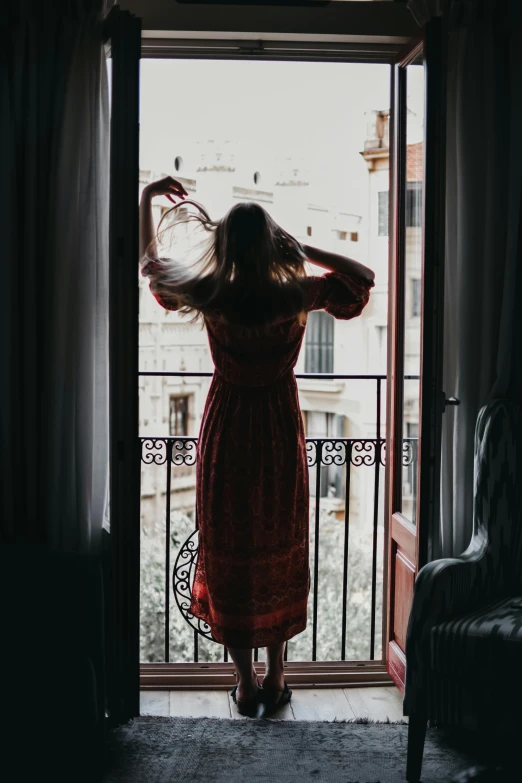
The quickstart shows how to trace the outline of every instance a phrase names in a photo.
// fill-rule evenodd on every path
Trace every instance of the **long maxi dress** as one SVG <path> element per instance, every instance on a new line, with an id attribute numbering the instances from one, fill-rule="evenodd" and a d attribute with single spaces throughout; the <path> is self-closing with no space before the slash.
<path id="1" fill-rule="evenodd" d="M 263 334 L 209 317 L 204 317 L 215 370 L 206 402 L 198 442 L 196 472 L 196 510 L 199 527 L 199 551 L 192 591 L 191 612 L 209 624 L 215 640 L 231 648 L 261 647 L 288 640 L 306 629 L 309 586 L 309 490 L 305 436 L 294 371 L 307 321 L 294 316 L 274 321 Z M 358 316 L 368 302 L 373 281 L 332 272 L 319 277 L 308 277 L 304 282 L 306 312 L 323 309 L 340 320 Z M 155 283 L 162 262 L 152 260 L 141 272 L 150 278 L 150 289 L 163 308 L 174 309 L 165 289 Z"/>

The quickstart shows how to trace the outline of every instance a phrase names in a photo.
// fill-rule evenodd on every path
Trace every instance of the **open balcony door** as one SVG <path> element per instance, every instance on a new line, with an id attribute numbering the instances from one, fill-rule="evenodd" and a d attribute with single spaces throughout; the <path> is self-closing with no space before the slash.
<path id="1" fill-rule="evenodd" d="M 112 723 L 121 723 L 139 714 L 139 623 L 140 481 L 138 370 L 139 335 L 137 278 L 139 258 L 138 215 L 139 180 L 139 65 L 141 53 L 141 20 L 115 5 L 105 22 L 106 49 L 110 59 L 108 70 L 111 111 L 110 142 L 110 258 L 109 281 L 110 294 L 109 329 L 110 393 L 110 550 L 107 585 L 109 594 L 106 598 L 107 622 L 108 707 Z"/>
<path id="2" fill-rule="evenodd" d="M 442 56 L 440 27 L 437 20 L 429 23 L 422 37 L 407 46 L 392 69 L 392 112 L 391 116 L 389 330 L 388 373 L 389 383 L 388 406 L 386 515 L 388 522 L 387 555 L 387 621 L 385 625 L 385 645 L 387 670 L 399 689 L 404 690 L 406 633 L 416 576 L 419 570 L 430 558 L 430 532 L 438 517 L 441 418 L 444 408 L 441 371 L 444 237 L 443 205 L 444 173 Z"/>

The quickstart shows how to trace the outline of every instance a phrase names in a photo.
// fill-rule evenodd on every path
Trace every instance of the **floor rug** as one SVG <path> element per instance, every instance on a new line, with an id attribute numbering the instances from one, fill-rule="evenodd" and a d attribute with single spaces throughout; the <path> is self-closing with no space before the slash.
<path id="1" fill-rule="evenodd" d="M 142 716 L 111 734 L 109 767 L 103 783 L 304 783 L 310 781 L 317 783 L 405 783 L 407 728 L 405 723 L 314 722 L 263 720 L 236 720 Z M 449 783 L 453 775 L 474 763 L 471 757 L 449 745 L 437 728 L 429 728 L 427 732 L 422 779 L 422 783 Z"/>

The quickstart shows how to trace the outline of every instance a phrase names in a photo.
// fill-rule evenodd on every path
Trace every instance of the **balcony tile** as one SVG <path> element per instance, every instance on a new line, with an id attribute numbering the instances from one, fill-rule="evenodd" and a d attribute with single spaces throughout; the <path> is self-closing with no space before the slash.
<path id="1" fill-rule="evenodd" d="M 229 703 L 228 692 L 223 690 L 194 691 L 188 690 L 170 690 L 170 716 L 183 717 L 195 717 L 230 718 L 231 714 Z"/>
<path id="2" fill-rule="evenodd" d="M 292 708 L 296 720 L 325 721 L 344 720 L 353 719 L 355 714 L 342 689 L 326 689 L 295 689 L 292 701 Z"/>

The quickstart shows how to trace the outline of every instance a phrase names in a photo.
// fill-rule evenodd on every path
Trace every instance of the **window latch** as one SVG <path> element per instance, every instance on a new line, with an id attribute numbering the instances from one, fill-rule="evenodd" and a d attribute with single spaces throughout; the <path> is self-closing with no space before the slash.
<path id="1" fill-rule="evenodd" d="M 454 396 L 448 397 L 447 398 L 444 392 L 442 393 L 443 401 L 443 409 L 442 407 L 443 412 L 444 412 L 447 406 L 456 406 L 460 405 L 460 400 Z"/>

